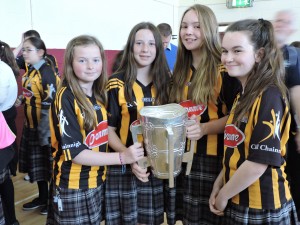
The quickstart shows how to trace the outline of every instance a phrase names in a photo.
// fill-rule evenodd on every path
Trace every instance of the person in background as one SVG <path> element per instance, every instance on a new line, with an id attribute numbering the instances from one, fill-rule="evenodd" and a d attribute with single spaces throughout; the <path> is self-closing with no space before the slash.
<path id="1" fill-rule="evenodd" d="M 165 53 L 168 65 L 171 72 L 172 74 L 176 60 L 177 50 L 177 46 L 171 43 L 172 35 L 172 29 L 170 25 L 166 23 L 162 23 L 158 25 L 157 26 L 157 27 L 160 33 L 165 51 Z"/>
<path id="2" fill-rule="evenodd" d="M 284 78 L 285 73 L 282 54 L 275 41 L 274 32 L 271 22 L 262 19 L 256 20 L 249 20 L 236 21 L 228 27 L 222 41 L 222 62 L 228 70 L 229 75 L 238 79 L 242 85 L 242 90 L 237 96 L 226 124 L 224 135 L 224 151 L 223 168 L 214 184 L 210 199 L 210 210 L 218 216 L 224 216 L 224 224 L 228 225 L 281 224 L 297 225 L 296 209 L 290 192 L 285 170 L 286 145 L 288 140 L 291 116 L 289 112 L 289 103 Z"/>
<path id="3" fill-rule="evenodd" d="M 28 66 L 25 60 L 24 59 L 23 54 L 19 55 L 20 51 L 21 52 L 23 45 L 25 39 L 31 37 L 36 37 L 41 39 L 41 37 L 39 33 L 35 30 L 28 30 L 22 34 L 21 42 L 13 51 L 13 53 L 16 59 L 17 65 L 18 63 L 19 68 L 25 70 L 26 73 L 28 69 Z M 46 57 L 50 60 L 51 60 L 53 66 L 54 66 L 56 74 L 59 76 L 59 72 L 56 58 L 53 55 L 47 54 L 44 56 Z"/>
<path id="4" fill-rule="evenodd" d="M 290 184 L 291 193 L 297 209 L 298 214 L 298 218 L 300 218 L 300 172 L 299 174 L 300 168 L 300 100 L 300 49 L 287 45 L 288 39 L 296 30 L 296 17 L 295 13 L 290 10 L 283 10 L 276 13 L 273 23 L 275 35 L 276 41 L 277 39 L 278 47 L 282 50 L 286 68 L 286 72 L 285 83 L 289 90 L 290 95 L 290 99 L 292 118 L 292 122 L 290 136 L 288 143 L 287 166 L 287 171 Z"/>
<path id="5" fill-rule="evenodd" d="M 196 107 L 200 109 L 197 115 L 193 115 L 190 119 L 195 121 L 194 125 L 187 126 L 187 137 L 191 140 L 196 141 L 195 148 L 191 150 L 191 142 L 187 141 L 187 151 L 193 151 L 194 155 L 192 167 L 189 175 L 185 176 L 186 170 L 184 168 L 177 178 L 175 188 L 170 189 L 166 186 L 166 209 L 168 224 L 175 224 L 177 220 L 182 220 L 183 224 L 188 225 L 210 224 L 215 225 L 221 223 L 221 218 L 210 212 L 209 207 L 209 198 L 214 182 L 222 168 L 223 148 L 223 133 L 228 114 L 236 94 L 240 87 L 239 82 L 234 78 L 229 77 L 221 63 L 221 47 L 216 17 L 211 9 L 205 5 L 195 4 L 187 9 L 183 15 L 180 24 L 178 52 L 173 74 L 173 85 L 170 94 L 170 102 L 174 103 L 189 102 L 190 107 Z"/>
<path id="6" fill-rule="evenodd" d="M 106 106 L 107 102 L 106 84 L 107 80 L 106 61 L 104 50 L 99 40 L 92 36 L 84 35 L 73 38 L 68 44 L 65 51 L 64 70 L 64 77 L 52 106 L 50 117 L 51 141 L 53 149 L 54 164 L 53 183 L 47 225 L 58 225 L 91 224 L 99 225 L 104 218 L 102 215 L 104 212 L 104 186 L 106 174 L 106 165 L 120 165 L 134 162 L 140 159 L 144 156 L 143 148 L 134 149 L 124 152 L 107 153 L 108 131 Z"/>
<path id="7" fill-rule="evenodd" d="M 49 112 L 50 105 L 55 97 L 56 89 L 59 79 L 54 70 L 54 67 L 48 57 L 45 57 L 47 52 L 45 44 L 40 38 L 34 37 L 29 37 L 24 40 L 22 51 L 25 62 L 30 66 L 25 74 L 23 75 L 22 80 L 24 111 L 25 116 L 19 152 L 19 171 L 23 173 L 28 173 L 31 183 L 36 182 L 38 183 L 39 196 L 30 202 L 23 204 L 23 210 L 31 210 L 42 207 L 41 214 L 46 215 L 47 213 L 48 187 L 52 172 L 52 158 L 50 146 Z"/>
<path id="8" fill-rule="evenodd" d="M 138 149 L 142 147 L 142 143 L 133 143 L 130 127 L 131 123 L 138 119 L 140 109 L 144 106 L 160 105 L 168 103 L 170 80 L 168 66 L 165 58 L 163 46 L 158 29 L 152 23 L 146 22 L 142 22 L 133 27 L 128 37 L 119 69 L 110 77 L 107 85 L 108 93 L 108 107 L 109 143 L 110 151 L 115 152 L 126 152 L 132 149 Z M 154 177 L 151 171 L 139 167 L 137 163 L 134 163 L 129 166 L 112 166 L 108 167 L 105 196 L 106 212 L 106 224 L 110 225 L 123 224 L 121 225 L 144 224 L 158 225 L 163 223 L 164 219 L 163 184 L 163 180 Z"/>
<path id="9" fill-rule="evenodd" d="M 2 218 L 0 214 L 0 224 L 13 225 L 19 224 L 16 218 L 14 200 L 14 186 L 10 176 L 11 175 L 11 171 L 9 167 L 16 153 L 14 148 L 15 138 L 16 135 L 13 132 L 9 127 L 5 118 L 2 112 L 8 112 L 13 107 L 17 97 L 17 84 L 14 72 L 17 73 L 17 69 L 12 62 L 12 67 L 4 62 L 2 61 L 9 61 L 9 57 L 12 53 L 8 45 L 0 40 L 0 94 L 1 92 L 0 99 L 0 127 L 1 125 L 0 132 L 0 200 L 2 204 L 0 202 L 0 210 L 4 215 Z M 15 126 L 13 118 L 8 117 L 10 124 Z M 6 223 L 1 223 L 2 219 Z M 15 70 L 13 72 L 12 68 Z M 13 60 L 14 63 L 14 57 Z"/>
<path id="10" fill-rule="evenodd" d="M 295 41 L 291 43 L 290 46 L 293 46 L 297 48 L 300 48 L 300 41 Z"/>

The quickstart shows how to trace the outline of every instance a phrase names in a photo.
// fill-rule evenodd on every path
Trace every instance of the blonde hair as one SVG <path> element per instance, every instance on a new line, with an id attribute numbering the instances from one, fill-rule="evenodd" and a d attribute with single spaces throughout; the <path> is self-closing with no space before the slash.
<path id="1" fill-rule="evenodd" d="M 197 104 L 201 103 L 206 104 L 210 101 L 216 102 L 215 89 L 217 81 L 218 71 L 218 67 L 221 61 L 221 48 L 220 39 L 218 31 L 218 24 L 215 16 L 213 12 L 209 7 L 199 4 L 195 4 L 187 9 L 184 13 L 181 20 L 181 22 L 188 11 L 193 10 L 197 14 L 200 25 L 201 34 L 204 38 L 199 50 L 202 54 L 200 63 L 194 74 L 193 81 L 190 85 L 188 96 L 193 102 Z M 179 34 L 179 42 L 176 63 L 174 68 L 173 85 L 170 95 L 170 102 L 180 102 L 184 100 L 183 97 L 184 90 L 192 63 L 193 60 L 191 51 L 187 50 L 183 44 Z"/>
<path id="2" fill-rule="evenodd" d="M 99 101 L 106 106 L 107 102 L 107 94 L 105 89 L 107 81 L 107 66 L 106 59 L 103 46 L 98 39 L 92 36 L 86 35 L 82 35 L 72 39 L 67 45 L 64 57 L 64 67 L 63 78 L 61 82 L 60 86 L 68 86 L 70 87 L 81 110 L 84 114 L 84 123 L 85 129 L 91 130 L 91 129 L 96 127 L 97 123 L 96 119 L 94 115 L 94 110 L 93 105 L 86 101 L 86 96 L 79 84 L 78 79 L 74 72 L 72 65 L 74 58 L 74 47 L 81 46 L 94 45 L 98 46 L 100 51 L 102 63 L 102 68 L 101 75 L 94 81 L 92 89 L 94 95 L 97 101 Z"/>

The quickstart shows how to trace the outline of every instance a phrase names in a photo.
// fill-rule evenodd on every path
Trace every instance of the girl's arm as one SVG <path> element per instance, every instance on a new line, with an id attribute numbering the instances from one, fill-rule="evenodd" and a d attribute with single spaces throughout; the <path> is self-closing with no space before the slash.
<path id="1" fill-rule="evenodd" d="M 230 179 L 221 189 L 218 194 L 216 198 L 215 205 L 216 209 L 223 211 L 227 205 L 228 200 L 235 196 L 255 182 L 264 173 L 268 166 L 269 165 L 254 162 L 246 160 L 246 161 L 242 163 L 235 173 Z"/>
<path id="2" fill-rule="evenodd" d="M 87 149 L 79 153 L 73 160 L 74 163 L 84 165 L 93 166 L 114 165 L 118 165 L 129 164 L 139 160 L 144 157 L 144 151 L 140 143 L 136 143 L 127 149 L 121 142 L 121 141 L 118 137 L 115 132 L 115 128 L 111 127 L 108 127 L 108 141 L 110 146 L 115 150 L 115 148 L 119 150 L 114 153 L 99 152 L 95 152 Z"/>
<path id="3" fill-rule="evenodd" d="M 215 134 L 223 133 L 226 123 L 228 116 L 225 116 L 221 118 L 216 120 L 212 120 L 208 122 L 204 123 L 200 123 L 195 115 L 194 115 L 189 119 L 197 121 L 196 122 L 196 123 L 192 125 L 187 127 L 187 138 L 188 138 L 192 140 L 198 140 L 204 136 L 204 135 Z"/>
<path id="4" fill-rule="evenodd" d="M 218 196 L 219 192 L 223 185 L 223 171 L 222 169 L 214 183 L 212 192 L 211 193 L 209 200 L 209 203 L 210 211 L 215 214 L 221 216 L 225 215 L 224 214 L 223 212 L 219 210 L 215 207 L 216 197 Z"/>
<path id="5" fill-rule="evenodd" d="M 132 149 L 136 149 L 136 148 L 144 150 L 141 143 L 135 143 L 129 147 L 128 148 L 123 144 L 118 136 L 115 131 L 117 129 L 114 127 L 109 126 L 108 128 L 109 134 L 108 136 L 109 144 L 110 147 L 117 152 L 121 152 L 124 153 L 131 150 Z M 150 173 L 147 173 L 147 168 L 144 169 L 138 166 L 136 162 L 137 160 L 135 161 L 133 161 L 131 165 L 132 171 L 136 176 L 137 178 L 143 182 L 144 182 L 148 181 L 148 177 Z"/>
<path id="6" fill-rule="evenodd" d="M 114 165 L 118 165 L 129 164 L 136 161 L 141 159 L 144 155 L 144 152 L 142 148 L 137 148 L 135 149 L 129 149 L 128 151 L 124 152 L 109 153 L 103 152 L 97 152 L 86 149 L 81 152 L 73 159 L 73 163 L 90 166 L 95 166 Z"/>

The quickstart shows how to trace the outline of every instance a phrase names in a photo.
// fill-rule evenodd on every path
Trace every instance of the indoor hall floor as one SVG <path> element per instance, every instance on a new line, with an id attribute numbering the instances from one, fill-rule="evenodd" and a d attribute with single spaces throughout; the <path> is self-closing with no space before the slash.
<path id="1" fill-rule="evenodd" d="M 37 197 L 38 195 L 37 185 L 38 184 L 34 183 L 33 184 L 29 182 L 24 180 L 24 174 L 18 173 L 17 177 L 12 177 L 13 183 L 14 183 L 15 193 L 15 202 L 16 216 L 20 224 L 21 225 L 45 225 L 46 219 L 47 216 L 43 215 L 40 214 L 39 209 L 34 210 L 30 211 L 23 211 L 22 206 L 23 204 L 28 202 Z M 177 221 L 176 225 L 182 225 L 182 223 Z M 105 224 L 106 223 L 102 222 L 101 225 Z M 166 221 L 163 225 L 167 225 Z"/>

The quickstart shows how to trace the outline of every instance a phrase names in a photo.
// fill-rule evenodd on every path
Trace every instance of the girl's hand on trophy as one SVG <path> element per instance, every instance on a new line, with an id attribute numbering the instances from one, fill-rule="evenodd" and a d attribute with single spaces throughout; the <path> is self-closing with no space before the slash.
<path id="1" fill-rule="evenodd" d="M 144 150 L 141 143 L 134 143 L 134 144 L 127 148 L 126 151 L 123 151 L 121 157 L 123 160 L 124 164 L 130 164 L 139 160 L 143 158 L 144 156 Z"/>
<path id="2" fill-rule="evenodd" d="M 147 168 L 142 168 L 136 163 L 132 163 L 131 166 L 132 171 L 139 180 L 143 182 L 148 182 L 149 180 L 148 178 L 150 174 L 151 173 L 147 172 Z"/>
<path id="3" fill-rule="evenodd" d="M 204 136 L 205 135 L 202 128 L 202 124 L 199 121 L 196 115 L 193 115 L 189 118 L 189 122 L 185 123 L 187 124 L 186 130 L 187 138 L 191 140 L 198 140 Z M 191 122 L 192 120 L 193 122 L 193 123 Z"/>

